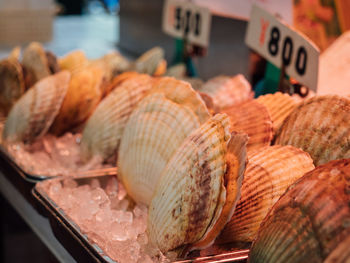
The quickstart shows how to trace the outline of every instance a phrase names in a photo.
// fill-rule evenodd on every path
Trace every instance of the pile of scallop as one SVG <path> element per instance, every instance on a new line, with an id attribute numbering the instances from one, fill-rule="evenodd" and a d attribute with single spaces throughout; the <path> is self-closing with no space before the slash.
<path id="1" fill-rule="evenodd" d="M 317 96 L 301 101 L 279 92 L 254 99 L 249 83 L 240 75 L 234 77 L 220 76 L 199 84 L 193 89 L 189 82 L 167 76 L 152 76 L 135 72 L 127 72 L 112 77 L 95 106 L 87 105 L 80 100 L 86 92 L 67 98 L 77 72 L 57 73 L 37 83 L 25 93 L 13 107 L 6 122 L 3 135 L 5 141 L 21 140 L 28 143 L 50 130 L 57 134 L 66 129 L 61 126 L 73 122 L 81 122 L 80 114 L 86 113 L 79 146 L 79 153 L 82 163 L 97 157 L 104 161 L 112 158 L 118 168 L 118 177 L 134 203 L 148 206 L 147 232 L 148 240 L 164 253 L 172 252 L 179 258 L 185 257 L 192 251 L 209 247 L 246 242 L 252 243 L 249 262 L 349 262 L 350 254 L 350 122 L 350 98 L 333 95 Z M 43 102 L 38 103 L 38 93 L 51 91 L 55 96 L 42 95 Z M 37 99 L 35 103 L 29 102 L 29 95 Z M 37 108 L 46 114 L 33 113 Z M 86 75 L 92 78 L 96 73 L 91 72 Z M 63 101 L 61 106 L 56 105 L 57 100 Z"/>

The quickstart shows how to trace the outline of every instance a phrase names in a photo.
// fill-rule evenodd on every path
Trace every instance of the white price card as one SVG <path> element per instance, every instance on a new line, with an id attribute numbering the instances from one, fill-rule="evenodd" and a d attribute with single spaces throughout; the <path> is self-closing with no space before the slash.
<path id="1" fill-rule="evenodd" d="M 210 32 L 211 20 L 211 14 L 208 8 L 202 7 L 191 3 L 186 1 L 186 2 L 179 0 L 167 0 L 164 5 L 163 14 L 163 18 L 162 27 L 164 32 L 174 37 L 186 39 L 192 44 L 196 44 L 200 46 L 207 47 L 208 45 Z"/>
<path id="2" fill-rule="evenodd" d="M 281 20 L 263 9 L 257 5 L 253 5 L 252 9 L 245 40 L 246 44 L 274 65 L 280 68 L 284 65 L 287 74 L 316 92 L 317 89 L 319 54 L 319 48 L 305 36 L 289 26 Z"/>

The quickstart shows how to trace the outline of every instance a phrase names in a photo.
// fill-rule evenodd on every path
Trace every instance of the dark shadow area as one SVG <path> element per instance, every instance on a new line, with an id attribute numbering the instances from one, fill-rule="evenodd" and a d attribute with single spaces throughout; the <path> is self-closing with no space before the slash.
<path id="1" fill-rule="evenodd" d="M 54 256 L 36 235 L 32 231 L 29 227 L 9 204 L 4 197 L 0 194 L 0 206 L 2 210 L 0 218 L 0 262 L 7 263 L 27 262 L 46 263 L 55 263 L 59 261 Z"/>

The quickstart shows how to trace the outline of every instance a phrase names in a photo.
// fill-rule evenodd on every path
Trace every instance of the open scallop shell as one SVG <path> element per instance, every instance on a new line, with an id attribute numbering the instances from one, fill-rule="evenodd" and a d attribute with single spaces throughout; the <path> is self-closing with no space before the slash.
<path id="1" fill-rule="evenodd" d="M 253 100 L 251 100 L 246 102 L 239 105 L 228 108 L 221 110 L 225 113 L 230 117 L 231 125 L 231 130 L 236 131 L 245 132 L 249 137 L 247 148 L 249 152 L 262 147 L 269 146 L 273 138 L 273 125 L 269 114 L 265 106 Z"/>
<path id="2" fill-rule="evenodd" d="M 183 106 L 165 98 L 164 94 L 159 94 L 155 93 L 148 96 L 142 100 L 132 114 L 124 130 L 118 154 L 118 174 L 127 190 L 128 194 L 136 201 L 149 205 L 152 195 L 154 191 L 160 175 L 170 158 L 179 147 L 186 137 L 195 129 L 199 127 L 201 123 L 195 113 L 188 106 Z"/>
<path id="3" fill-rule="evenodd" d="M 67 92 L 70 78 L 70 74 L 67 70 L 61 72 L 43 79 L 38 82 L 23 95 L 15 104 L 11 110 L 6 121 L 3 133 L 3 140 L 9 142 L 14 142 L 23 141 L 24 143 L 28 143 L 45 134 L 49 128 L 58 113 L 64 98 Z"/>
<path id="4" fill-rule="evenodd" d="M 55 119 L 50 131 L 56 135 L 60 135 L 82 123 L 92 114 L 102 97 L 103 92 L 100 87 L 104 84 L 104 73 L 99 67 L 87 67 L 74 73 L 70 81 L 68 90 L 59 113 Z"/>
<path id="5" fill-rule="evenodd" d="M 206 82 L 199 91 L 204 92 L 208 94 L 213 98 L 215 106 L 217 107 L 217 111 L 223 108 L 229 107 L 246 101 L 252 99 L 252 91 L 249 82 L 245 79 L 243 75 L 240 74 L 233 77 L 225 76 L 219 76 L 211 79 Z"/>
<path id="6" fill-rule="evenodd" d="M 130 70 L 139 72 L 140 73 L 145 73 L 151 75 L 153 75 L 157 70 L 159 66 L 161 66 L 164 56 L 164 50 L 160 47 L 154 47 L 143 54 L 131 65 Z"/>
<path id="7" fill-rule="evenodd" d="M 5 59 L 0 62 L 0 107 L 6 116 L 12 106 L 20 97 L 24 93 L 25 89 L 24 78 L 22 68 L 18 60 L 13 58 Z"/>
<path id="8" fill-rule="evenodd" d="M 312 98 L 305 101 L 296 108 L 293 111 L 284 122 L 276 135 L 275 143 L 282 145 L 291 145 L 302 149 L 310 154 L 316 166 L 326 163 L 332 160 L 344 158 L 350 158 L 350 99 L 334 95 L 327 95 Z"/>
<path id="9" fill-rule="evenodd" d="M 277 131 L 280 127 L 284 120 L 293 110 L 297 105 L 298 104 L 296 100 L 289 95 L 284 93 L 279 92 L 275 92 L 277 93 L 260 96 L 255 100 L 258 102 L 264 105 L 267 109 L 270 114 L 274 126 L 274 130 Z"/>
<path id="10" fill-rule="evenodd" d="M 81 152 L 83 160 L 87 160 L 95 155 L 99 155 L 104 159 L 106 159 L 117 152 L 122 134 L 125 126 L 133 110 L 146 94 L 152 87 L 153 80 L 150 76 L 143 74 L 138 74 L 140 75 L 128 79 L 123 82 L 111 92 L 108 96 L 103 99 L 87 122 L 83 132 L 81 143 Z"/>
<path id="11" fill-rule="evenodd" d="M 256 151 L 250 155 L 241 191 L 241 198 L 238 203 L 233 216 L 227 224 L 218 238 L 218 243 L 241 242 L 252 242 L 256 235 L 261 222 L 273 205 L 291 184 L 308 172 L 314 169 L 313 161 L 308 153 L 291 146 L 284 146 L 274 145 L 276 146 L 266 147 Z"/>
<path id="12" fill-rule="evenodd" d="M 205 103 L 201 98 L 201 96 L 194 90 L 192 88 L 190 84 L 184 81 L 178 80 L 174 78 L 170 77 L 163 77 L 156 80 L 156 81 L 150 93 L 160 93 L 165 95 L 165 97 L 177 103 L 191 108 L 198 117 L 201 123 L 205 122 L 209 117 L 210 115 Z"/>
<path id="13" fill-rule="evenodd" d="M 22 64 L 26 71 L 27 76 L 26 77 L 26 84 L 28 88 L 38 81 L 50 75 L 51 74 L 47 58 L 46 53 L 43 47 L 40 43 L 36 42 L 32 42 L 25 50 L 24 48 L 23 55 Z"/>
<path id="14" fill-rule="evenodd" d="M 349 246 L 350 244 L 350 211 L 349 207 L 350 199 L 350 159 L 333 161 L 321 166 L 306 174 L 288 189 L 272 208 L 262 223 L 259 230 L 257 238 L 254 242 L 250 252 L 249 259 L 249 263 L 260 262 L 272 263 L 277 262 L 288 262 L 292 263 L 303 262 L 349 262 L 350 254 Z"/>
<path id="15" fill-rule="evenodd" d="M 224 114 L 218 114 L 211 118 L 189 136 L 185 140 L 172 157 L 163 171 L 150 205 L 148 221 L 148 233 L 150 241 L 158 246 L 162 252 L 175 250 L 179 253 L 196 248 L 203 248 L 211 244 L 232 215 L 236 203 L 240 194 L 240 189 L 246 162 L 246 154 L 245 147 L 247 139 L 247 135 L 234 133 L 230 137 L 229 128 L 229 118 Z"/>

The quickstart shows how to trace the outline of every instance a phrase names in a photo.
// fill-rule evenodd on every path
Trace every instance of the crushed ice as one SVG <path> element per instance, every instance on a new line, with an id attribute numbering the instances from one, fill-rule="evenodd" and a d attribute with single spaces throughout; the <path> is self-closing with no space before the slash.
<path id="1" fill-rule="evenodd" d="M 148 210 L 146 206 L 142 205 L 136 204 L 127 196 L 125 188 L 114 177 L 110 177 L 106 185 L 102 187 L 97 179 L 93 179 L 89 184 L 79 185 L 72 179 L 64 179 L 62 183 L 58 180 L 48 180 L 43 183 L 43 189 L 47 192 L 49 196 L 79 227 L 82 232 L 87 235 L 88 239 L 99 246 L 109 257 L 116 261 L 121 263 L 162 262 L 170 262 L 169 256 L 174 260 L 174 255 L 169 254 L 167 258 L 155 247 L 148 243 L 148 238 L 146 232 Z"/>
<path id="2" fill-rule="evenodd" d="M 49 134 L 47 134 L 30 145 L 25 145 L 21 143 L 12 144 L 7 146 L 7 150 L 11 156 L 15 159 L 16 163 L 25 171 L 31 174 L 38 175 L 46 175 L 50 176 L 61 175 L 68 175 L 74 173 L 79 170 L 81 172 L 111 166 L 103 164 L 101 159 L 97 157 L 93 158 L 88 162 L 83 164 L 80 158 L 80 149 L 79 145 L 81 137 L 81 134 L 66 133 L 66 134 L 60 137 Z"/>

